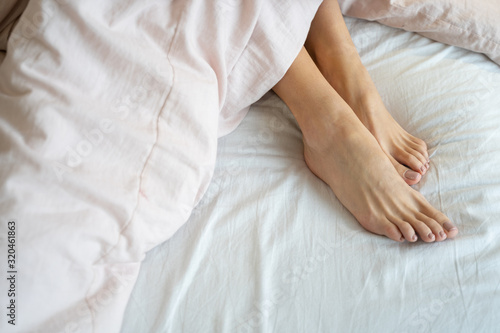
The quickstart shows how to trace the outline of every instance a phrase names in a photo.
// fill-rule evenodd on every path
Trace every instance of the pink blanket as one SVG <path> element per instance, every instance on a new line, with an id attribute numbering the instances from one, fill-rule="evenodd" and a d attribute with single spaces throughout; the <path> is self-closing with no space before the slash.
<path id="1" fill-rule="evenodd" d="M 51 1 L 31 1 L 10 37 L 6 56 L 0 68 L 0 232 L 7 235 L 8 226 L 15 225 L 15 246 L 19 254 L 13 266 L 15 297 L 5 295 L 7 281 L 1 279 L 2 303 L 15 302 L 14 325 L 0 320 L 0 332 L 22 332 L 36 330 L 47 332 L 119 332 L 123 313 L 145 252 L 169 238 L 187 219 L 207 187 L 212 175 L 218 138 L 234 129 L 243 118 L 249 105 L 258 99 L 282 77 L 303 44 L 311 21 L 321 1 L 245 0 L 185 0 L 181 1 L 121 0 Z M 8 248 L 2 238 L 1 252 Z"/>

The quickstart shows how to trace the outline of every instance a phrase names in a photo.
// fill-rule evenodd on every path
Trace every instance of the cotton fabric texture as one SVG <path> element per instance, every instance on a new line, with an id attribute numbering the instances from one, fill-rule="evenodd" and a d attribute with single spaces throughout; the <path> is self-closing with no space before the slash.
<path id="1" fill-rule="evenodd" d="M 146 0 L 122 1 L 54 1 L 30 1 L 10 35 L 6 55 L 0 68 L 0 210 L 2 234 L 6 234 L 6 219 L 15 220 L 18 226 L 17 245 L 22 251 L 19 261 L 18 325 L 8 328 L 15 332 L 38 330 L 49 332 L 117 332 L 120 328 L 124 309 L 146 251 L 171 237 L 186 221 L 208 186 L 214 169 L 218 137 L 231 132 L 243 118 L 249 106 L 273 87 L 285 73 L 302 46 L 320 1 L 219 1 L 211 0 L 165 1 Z M 2 319 L 0 329 L 4 330 L 6 322 Z"/>
<path id="2" fill-rule="evenodd" d="M 483 53 L 500 65 L 500 26 L 497 21 L 500 16 L 500 6 L 498 1 L 480 0 L 464 0 L 460 1 L 448 0 L 439 0 L 435 1 L 427 0 L 339 0 L 343 13 L 349 16 L 370 20 L 374 20 L 386 25 L 414 32 L 443 43 L 468 49 L 476 52 Z"/>

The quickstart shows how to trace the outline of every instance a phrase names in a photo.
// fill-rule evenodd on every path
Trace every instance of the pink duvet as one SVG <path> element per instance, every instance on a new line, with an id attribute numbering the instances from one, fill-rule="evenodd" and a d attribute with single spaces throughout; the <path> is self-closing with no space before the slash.
<path id="1" fill-rule="evenodd" d="M 15 303 L 14 325 L 3 318 L 0 322 L 1 332 L 116 332 L 120 329 L 123 313 L 145 252 L 169 238 L 188 218 L 192 209 L 201 198 L 212 176 L 218 137 L 232 131 L 245 115 L 248 106 L 270 89 L 284 74 L 303 44 L 311 21 L 320 1 L 185 0 L 181 1 L 131 0 L 41 1 L 31 1 L 10 37 L 6 56 L 0 68 L 0 233 L 6 236 L 9 221 L 16 226 L 15 296 L 7 296 L 7 279 L 1 281 L 1 304 Z M 1 237 L 0 251 L 7 251 L 6 237 Z"/>

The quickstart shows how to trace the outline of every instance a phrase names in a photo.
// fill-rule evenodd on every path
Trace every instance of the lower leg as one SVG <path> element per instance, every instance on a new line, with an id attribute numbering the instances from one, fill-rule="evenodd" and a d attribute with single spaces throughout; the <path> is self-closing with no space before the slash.
<path id="1" fill-rule="evenodd" d="M 333 0 L 325 0 L 319 9 L 312 23 L 309 35 L 305 45 L 321 72 L 332 86 L 349 105 L 363 123 L 375 137 L 400 175 L 406 176 L 405 181 L 411 185 L 417 183 L 429 167 L 429 159 L 426 145 L 423 141 L 407 133 L 394 120 L 386 109 L 368 72 L 363 65 L 347 29 L 337 1 Z M 408 170 L 405 166 L 411 168 L 414 172 Z"/>
<path id="2" fill-rule="evenodd" d="M 454 237 L 458 232 L 446 216 L 431 206 L 422 195 L 408 186 L 399 176 L 375 139 L 356 116 L 345 101 L 341 98 L 323 76 L 305 49 L 303 49 L 282 80 L 273 89 L 287 104 L 297 120 L 303 134 L 305 160 L 309 168 L 332 188 L 337 197 L 364 227 L 371 232 L 388 237 L 397 241 L 415 241 L 418 234 L 425 242 L 441 241 L 449 237 Z"/>

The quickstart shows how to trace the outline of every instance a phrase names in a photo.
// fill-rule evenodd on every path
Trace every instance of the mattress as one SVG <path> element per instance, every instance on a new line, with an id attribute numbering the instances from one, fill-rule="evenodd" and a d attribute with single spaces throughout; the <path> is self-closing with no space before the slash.
<path id="1" fill-rule="evenodd" d="M 398 243 L 365 231 L 336 198 L 328 186 L 310 172 L 303 159 L 301 133 L 290 111 L 274 93 L 270 92 L 252 106 L 245 119 L 233 133 L 219 139 L 215 172 L 206 193 L 185 224 L 172 238 L 148 252 L 129 300 L 121 332 L 461 332 L 498 332 L 497 311 L 500 307 L 500 175 L 500 67 L 483 55 L 433 41 L 417 34 L 354 18 L 345 19 L 359 52 L 391 114 L 410 133 L 426 141 L 431 155 L 431 167 L 421 182 L 414 186 L 433 205 L 445 213 L 460 229 L 457 238 L 435 243 Z"/>

